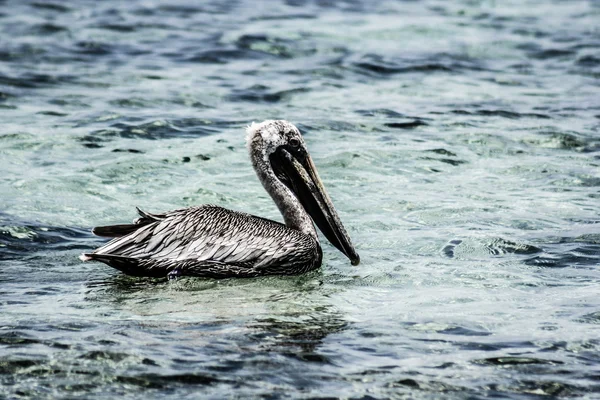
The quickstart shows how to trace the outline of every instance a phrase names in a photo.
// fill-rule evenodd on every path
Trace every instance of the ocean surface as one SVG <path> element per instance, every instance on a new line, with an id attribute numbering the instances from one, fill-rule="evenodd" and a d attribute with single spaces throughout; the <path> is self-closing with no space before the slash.
<path id="1" fill-rule="evenodd" d="M 212 1 L 153 0 L 119 1 L 0 0 L 0 399 L 228 398 L 469 399 L 600 398 L 600 3 L 596 1 L 475 0 L 377 1 L 364 0 Z M 90 233 L 91 226 L 132 221 L 136 206 L 154 213 L 207 202 L 281 221 L 279 213 L 252 171 L 245 146 L 245 126 L 266 119 L 287 119 L 301 128 L 317 168 L 363 261 L 356 267 L 326 241 L 322 269 L 300 276 L 236 280 L 131 278 L 101 263 L 81 263 L 77 256 L 106 242 Z"/>

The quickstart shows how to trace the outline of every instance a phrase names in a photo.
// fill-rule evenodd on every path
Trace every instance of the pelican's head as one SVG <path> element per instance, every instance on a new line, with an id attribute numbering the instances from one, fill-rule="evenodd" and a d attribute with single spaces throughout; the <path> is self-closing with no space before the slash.
<path id="1" fill-rule="evenodd" d="M 324 235 L 330 242 L 350 259 L 353 265 L 359 265 L 360 259 L 319 177 L 315 166 L 307 150 L 306 145 L 298 129 L 292 124 L 283 120 L 268 120 L 258 124 L 254 123 L 247 128 L 247 146 L 256 171 L 260 175 L 272 172 L 276 178 L 284 184 L 293 193 Z"/>

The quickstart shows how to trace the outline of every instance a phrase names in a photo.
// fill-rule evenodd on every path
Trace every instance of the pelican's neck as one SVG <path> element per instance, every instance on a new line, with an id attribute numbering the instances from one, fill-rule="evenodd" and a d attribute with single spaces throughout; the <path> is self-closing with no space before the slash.
<path id="1" fill-rule="evenodd" d="M 262 152 L 255 150 L 250 152 L 253 166 L 264 188 L 270 195 L 279 209 L 283 217 L 286 226 L 292 229 L 298 230 L 312 237 L 318 241 L 317 234 L 312 220 L 293 192 L 276 177 L 268 159 Z"/>

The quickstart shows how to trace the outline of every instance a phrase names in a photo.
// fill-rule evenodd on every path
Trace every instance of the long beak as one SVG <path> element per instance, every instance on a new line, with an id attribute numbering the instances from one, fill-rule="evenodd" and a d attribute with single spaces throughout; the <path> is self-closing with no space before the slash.
<path id="1" fill-rule="evenodd" d="M 287 178 L 285 183 L 296 195 L 305 209 L 310 215 L 320 230 L 331 243 L 350 259 L 352 265 L 359 265 L 360 259 L 328 195 L 318 174 L 309 153 L 300 161 L 284 148 L 279 148 L 276 152 L 278 166 L 273 165 L 274 169 L 283 171 Z"/>

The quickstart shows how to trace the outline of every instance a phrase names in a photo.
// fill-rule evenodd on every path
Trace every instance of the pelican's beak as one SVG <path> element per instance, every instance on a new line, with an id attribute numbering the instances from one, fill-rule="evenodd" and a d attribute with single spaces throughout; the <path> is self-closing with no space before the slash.
<path id="1" fill-rule="evenodd" d="M 350 259 L 352 265 L 359 265 L 360 259 L 326 191 L 309 154 L 305 153 L 299 160 L 283 147 L 279 147 L 271 156 L 271 163 L 274 170 L 279 177 L 283 177 L 282 181 L 293 191 L 305 209 L 310 215 L 320 230 L 330 242 Z"/>

